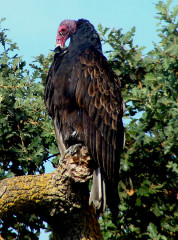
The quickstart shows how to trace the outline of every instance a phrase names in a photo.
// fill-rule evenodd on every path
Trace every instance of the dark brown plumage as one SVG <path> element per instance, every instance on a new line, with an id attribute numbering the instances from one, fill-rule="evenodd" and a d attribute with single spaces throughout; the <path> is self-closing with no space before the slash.
<path id="1" fill-rule="evenodd" d="M 118 79 L 110 67 L 105 57 L 103 56 L 99 37 L 93 26 L 87 20 L 81 19 L 77 21 L 66 20 L 61 23 L 58 30 L 57 41 L 63 47 L 65 43 L 66 39 L 70 37 L 70 43 L 68 49 L 58 47 L 52 64 L 50 68 L 46 84 L 45 93 L 45 102 L 47 110 L 53 120 L 59 149 L 62 155 L 69 146 L 77 143 L 81 143 L 86 146 L 94 161 L 93 178 L 93 184 L 90 197 L 90 203 L 93 203 L 96 209 L 100 210 L 105 208 L 106 202 L 113 214 L 117 214 L 118 196 L 119 155 L 123 147 L 124 137 L 124 133 L 122 121 L 123 111 L 123 101 L 121 95 L 120 84 Z M 106 199 L 105 196 L 105 183 L 106 185 Z"/>

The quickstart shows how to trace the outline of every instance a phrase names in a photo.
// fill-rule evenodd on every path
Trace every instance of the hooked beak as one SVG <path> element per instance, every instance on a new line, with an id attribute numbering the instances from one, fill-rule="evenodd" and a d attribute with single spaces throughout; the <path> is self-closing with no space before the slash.
<path id="1" fill-rule="evenodd" d="M 65 39 L 63 38 L 61 39 L 57 39 L 56 42 L 56 47 L 61 46 L 59 47 L 64 48 L 65 44 Z"/>

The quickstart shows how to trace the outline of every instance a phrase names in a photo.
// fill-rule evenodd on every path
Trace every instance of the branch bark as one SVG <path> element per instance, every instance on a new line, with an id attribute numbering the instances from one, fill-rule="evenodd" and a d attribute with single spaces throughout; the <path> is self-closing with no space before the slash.
<path id="1" fill-rule="evenodd" d="M 86 148 L 80 145 L 76 145 L 69 148 L 60 163 L 58 168 L 50 174 L 30 175 L 21 176 L 5 179 L 0 182 L 0 217 L 7 216 L 13 214 L 17 214 L 20 212 L 34 213 L 50 224 L 55 240 L 64 239 L 102 239 L 102 237 L 96 215 L 93 207 L 88 204 L 89 193 L 88 188 L 88 183 L 91 178 L 91 173 L 90 168 L 91 160 Z"/>

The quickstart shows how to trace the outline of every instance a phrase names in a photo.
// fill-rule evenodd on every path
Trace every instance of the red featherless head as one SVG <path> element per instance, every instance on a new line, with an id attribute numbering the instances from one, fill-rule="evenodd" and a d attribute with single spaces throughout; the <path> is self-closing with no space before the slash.
<path id="1" fill-rule="evenodd" d="M 62 48 L 65 46 L 65 43 L 68 38 L 74 33 L 75 33 L 77 29 L 76 28 L 76 21 L 72 20 L 65 20 L 61 22 L 58 29 L 57 33 L 56 42 L 56 47 L 59 46 Z"/>

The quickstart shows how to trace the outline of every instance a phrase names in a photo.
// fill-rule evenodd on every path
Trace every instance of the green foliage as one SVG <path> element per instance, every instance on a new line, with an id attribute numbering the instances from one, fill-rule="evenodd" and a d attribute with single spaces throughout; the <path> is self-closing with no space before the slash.
<path id="1" fill-rule="evenodd" d="M 28 72 L 25 68 L 25 62 L 16 53 L 12 56 L 12 50 L 13 52 L 17 49 L 16 45 L 11 43 L 11 41 L 6 38 L 4 31 L 2 31 L 1 38 L 1 42 L 4 47 L 5 51 L 0 54 L 0 61 L 1 65 L 0 74 L 0 99 L 1 103 L 0 108 L 0 141 L 1 157 L 0 155 L 1 177 L 3 177 L 7 173 L 11 172 L 16 175 L 31 174 L 37 172 L 41 173 L 44 172 L 43 160 L 48 156 L 49 141 L 51 140 L 48 135 L 51 135 L 51 128 L 46 123 L 47 118 L 43 101 L 44 86 L 40 83 L 35 83 L 34 79 L 30 77 Z"/>
<path id="2" fill-rule="evenodd" d="M 45 170 L 44 165 L 45 161 L 50 158 L 53 152 L 57 153 L 58 151 L 54 145 L 55 141 L 55 136 L 52 123 L 49 123 L 49 119 L 44 106 L 44 85 L 38 80 L 38 76 L 35 71 L 31 77 L 28 71 L 25 67 L 26 64 L 18 54 L 18 46 L 6 37 L 7 29 L 2 29 L 1 25 L 4 19 L 0 20 L 0 178 L 29 174 L 44 173 Z M 21 216 L 13 216 L 12 219 L 8 218 L 1 221 L 0 230 L 1 228 L 2 236 L 5 234 L 6 239 L 14 239 L 16 235 L 23 236 L 23 239 L 38 239 L 39 231 L 43 221 L 27 216 Z M 28 224 L 31 230 L 36 229 L 34 232 L 27 229 Z M 18 233 L 15 231 L 12 229 L 18 229 Z"/>
<path id="3" fill-rule="evenodd" d="M 145 56 L 142 56 L 141 51 L 138 47 L 133 45 L 134 28 L 129 32 L 123 35 L 120 30 L 115 30 L 103 29 L 100 24 L 99 28 L 103 42 L 110 45 L 111 49 L 108 53 L 110 64 L 119 76 L 121 83 L 122 91 L 126 106 L 125 118 L 130 121 L 126 126 L 126 145 L 121 158 L 121 165 L 119 190 L 120 194 L 120 213 L 118 219 L 118 229 L 113 228 L 113 236 L 104 239 L 116 239 L 112 237 L 118 235 L 117 239 L 176 239 L 177 226 L 176 225 L 176 176 L 178 170 L 177 165 L 177 136 L 178 128 L 177 119 L 178 115 L 176 99 L 177 99 L 177 90 L 178 50 L 177 44 L 178 38 L 176 19 L 176 15 L 178 11 L 176 6 L 170 14 L 169 10 L 170 0 L 167 5 L 160 1 L 156 6 L 158 10 L 158 16 L 160 29 L 158 29 L 160 40 L 159 44 L 154 44 L 154 49 Z M 107 232 L 111 233 L 109 218 L 104 217 L 100 220 L 103 233 Z"/>

